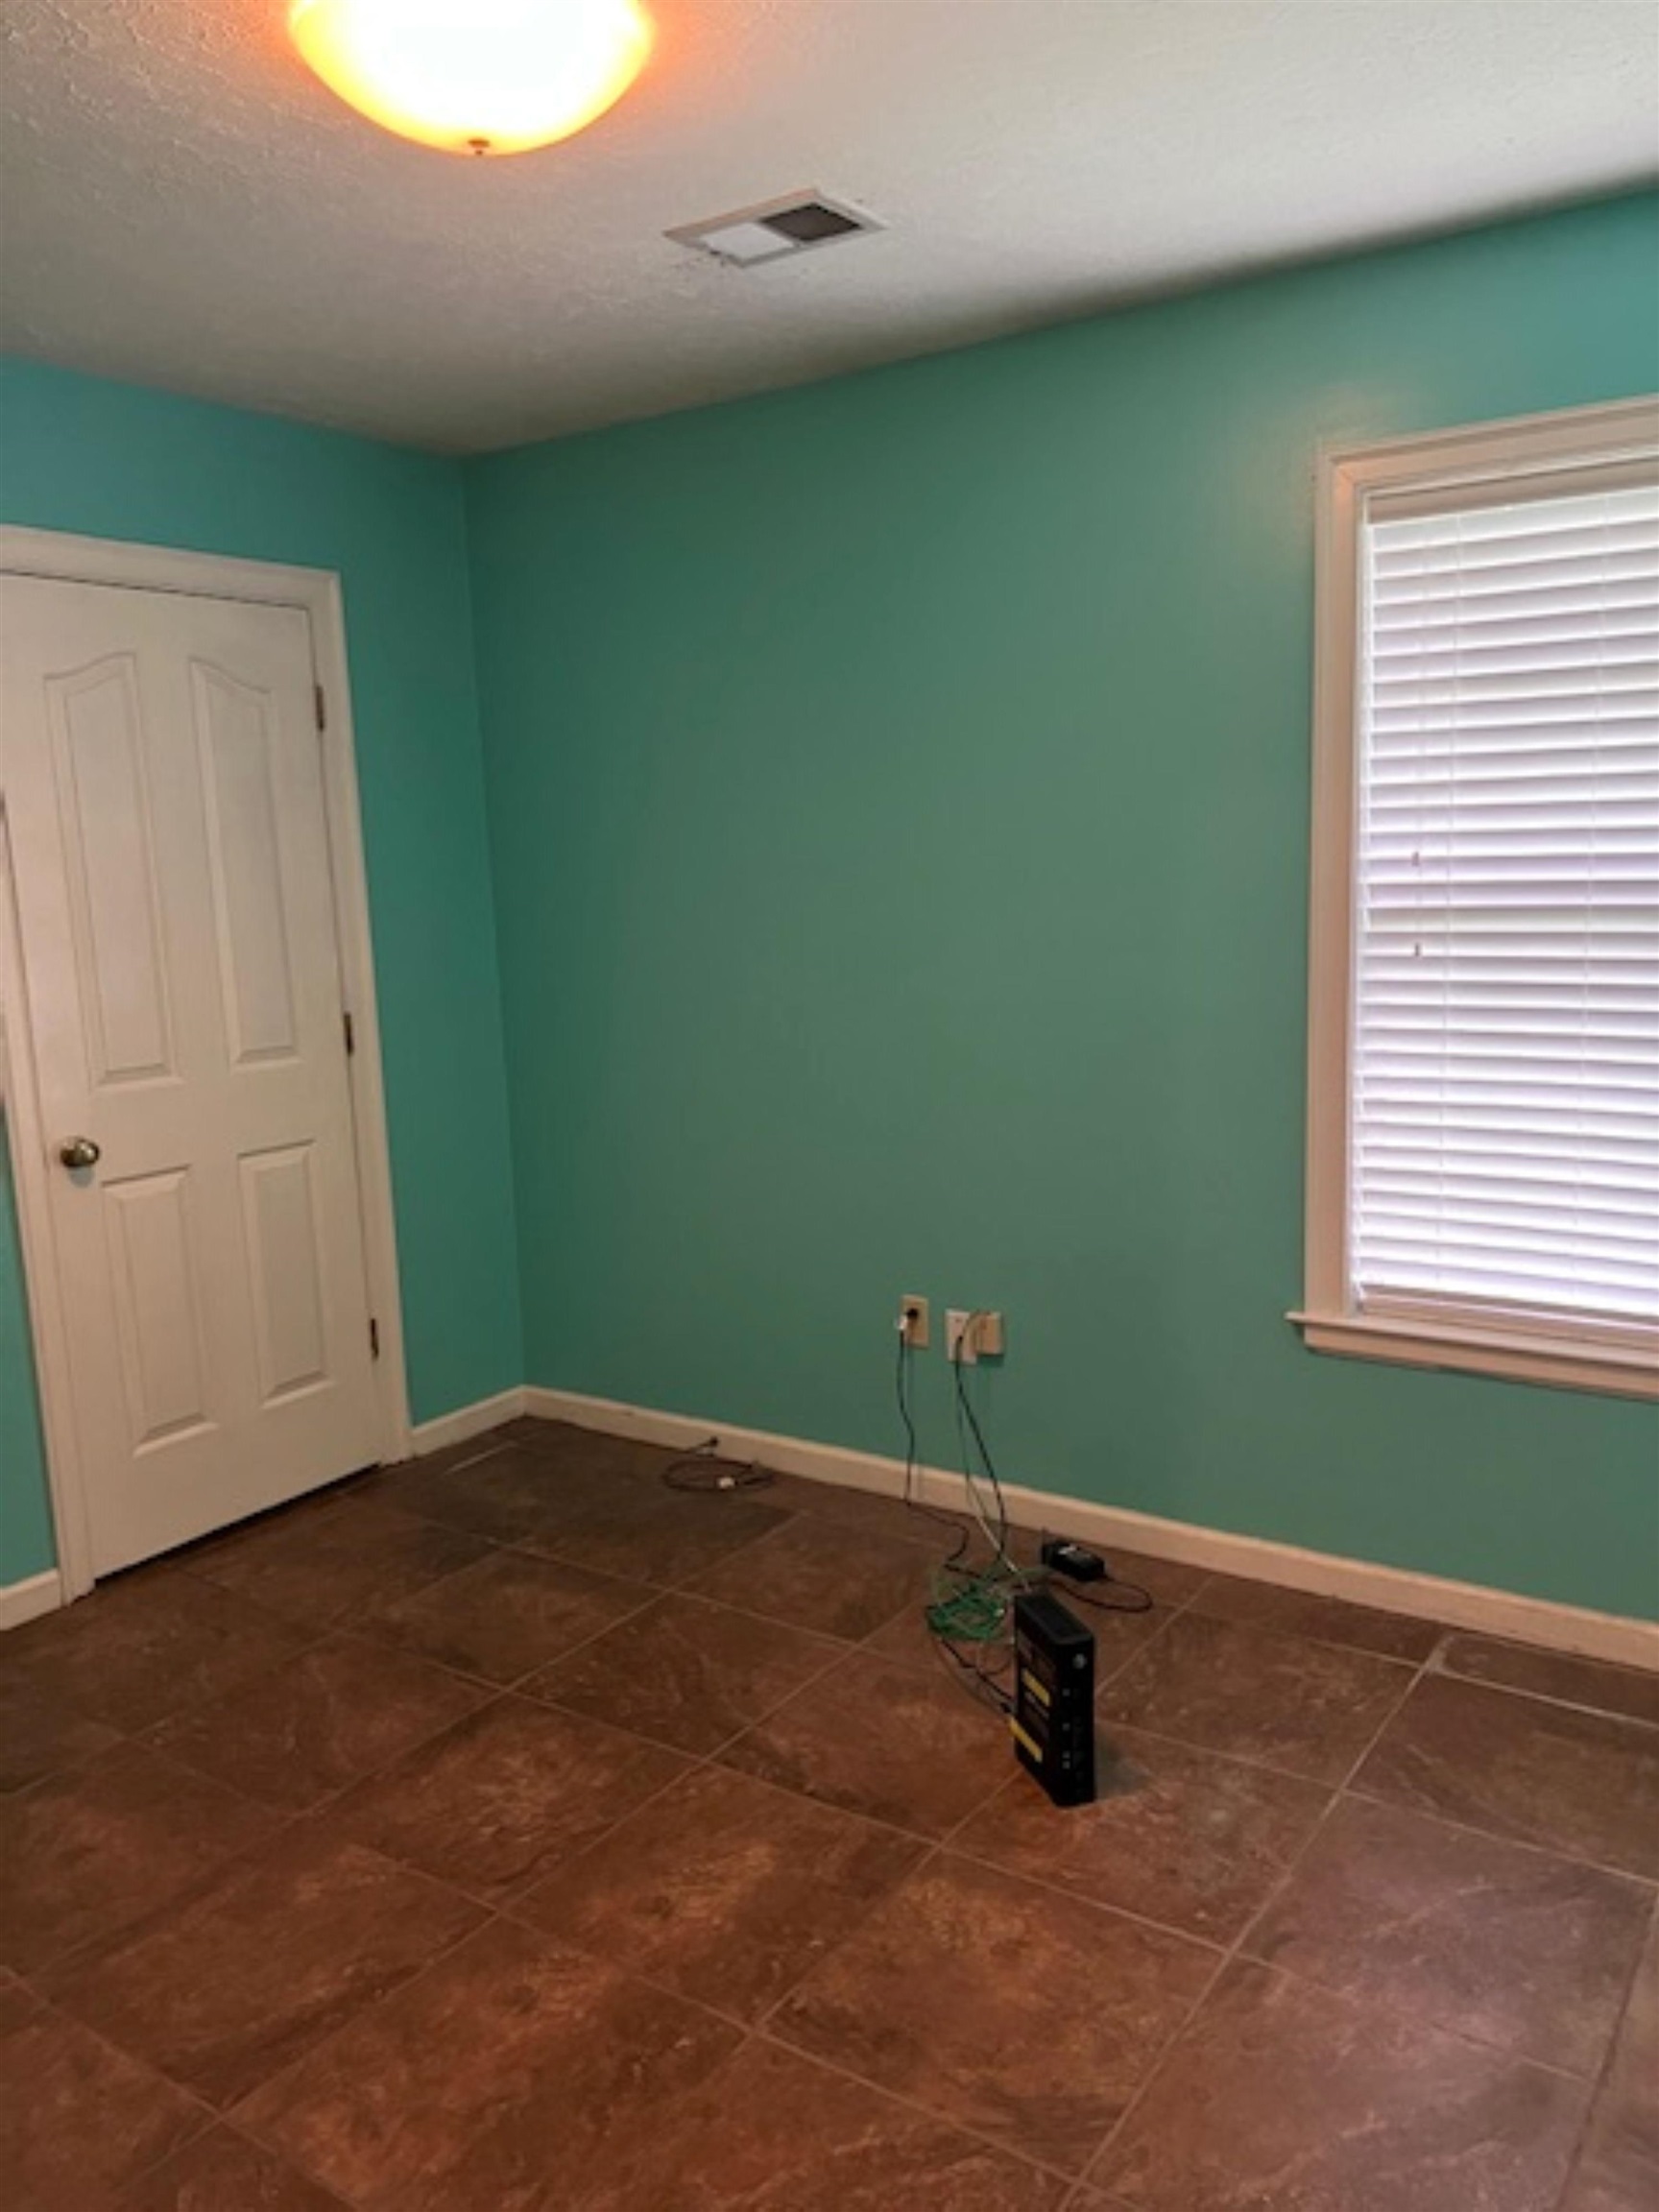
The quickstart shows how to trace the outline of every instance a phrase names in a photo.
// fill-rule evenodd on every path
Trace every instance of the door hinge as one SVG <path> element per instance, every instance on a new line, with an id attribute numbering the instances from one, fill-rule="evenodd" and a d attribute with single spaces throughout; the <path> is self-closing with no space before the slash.
<path id="1" fill-rule="evenodd" d="M 355 1035 L 353 1015 L 348 1010 L 344 1010 L 342 1016 L 346 1054 L 349 1057 L 355 1054 Z"/>
<path id="2" fill-rule="evenodd" d="M 371 1317 L 369 1324 L 370 1344 L 372 1358 L 376 1359 L 380 1357 L 380 1343 L 377 1318 Z"/>
<path id="3" fill-rule="evenodd" d="M 326 731 L 326 704 L 324 686 L 319 683 L 314 685 L 314 700 L 316 723 L 319 732 Z"/>

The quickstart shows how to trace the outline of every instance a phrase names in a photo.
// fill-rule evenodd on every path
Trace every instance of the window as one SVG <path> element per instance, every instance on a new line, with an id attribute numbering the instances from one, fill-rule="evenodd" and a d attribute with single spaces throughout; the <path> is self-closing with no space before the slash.
<path id="1" fill-rule="evenodd" d="M 1306 1310 L 1295 1315 L 1312 1348 L 1659 1397 L 1659 402 L 1645 401 L 1325 455 L 1320 483 Z"/>

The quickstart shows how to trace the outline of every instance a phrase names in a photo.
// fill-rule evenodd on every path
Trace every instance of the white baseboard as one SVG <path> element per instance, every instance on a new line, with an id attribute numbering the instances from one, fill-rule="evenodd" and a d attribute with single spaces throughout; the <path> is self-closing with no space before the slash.
<path id="1" fill-rule="evenodd" d="M 438 1452 L 469 1441 L 474 1437 L 521 1415 L 525 1410 L 525 1391 L 515 1387 L 418 1425 L 412 1430 L 412 1445 L 416 1455 Z"/>
<path id="2" fill-rule="evenodd" d="M 1023 1525 L 1049 1527 L 1108 1549 L 1116 1546 L 1221 1573 L 1274 1582 L 1394 1612 L 1423 1616 L 1453 1626 L 1659 1671 L 1659 1624 L 1215 1529 L 1005 1482 L 1010 1516 Z M 515 1410 L 664 1445 L 689 1447 L 713 1436 L 733 1457 L 758 1459 L 778 1472 L 895 1496 L 902 1487 L 902 1463 L 883 1456 L 551 1388 L 528 1386 Z M 960 1498 L 961 1473 L 929 1467 L 920 1470 L 920 1492 L 929 1503 L 949 1505 Z"/>
<path id="3" fill-rule="evenodd" d="M 64 1601 L 60 1571 L 53 1569 L 0 1588 L 0 1631 L 15 1627 L 60 1608 Z"/>

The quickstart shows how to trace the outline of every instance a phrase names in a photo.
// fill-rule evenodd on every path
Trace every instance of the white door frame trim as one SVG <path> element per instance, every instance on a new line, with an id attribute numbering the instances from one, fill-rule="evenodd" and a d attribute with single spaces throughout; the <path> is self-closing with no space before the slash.
<path id="1" fill-rule="evenodd" d="M 341 583 L 333 571 L 0 525 L 0 573 L 298 608 L 309 617 L 316 673 L 326 704 L 321 744 L 343 983 L 356 1036 L 349 1070 L 369 1292 L 380 1335 L 376 1380 L 383 1460 L 409 1457 L 412 1445 L 383 1073 Z M 68 1602 L 93 1584 L 84 1470 L 75 1430 L 67 1356 L 67 1321 L 49 1212 L 50 1166 L 42 1122 L 4 814 L 4 746 L 0 735 L 0 1094 L 10 1137 L 62 1597 Z"/>

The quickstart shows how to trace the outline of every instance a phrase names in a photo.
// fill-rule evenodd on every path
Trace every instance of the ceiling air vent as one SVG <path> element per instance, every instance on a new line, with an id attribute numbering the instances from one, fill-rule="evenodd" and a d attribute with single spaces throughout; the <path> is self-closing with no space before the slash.
<path id="1" fill-rule="evenodd" d="M 733 265 L 752 266 L 790 256 L 883 228 L 869 213 L 812 189 L 805 189 L 775 200 L 667 230 L 665 235 L 676 242 L 694 247 Z"/>

